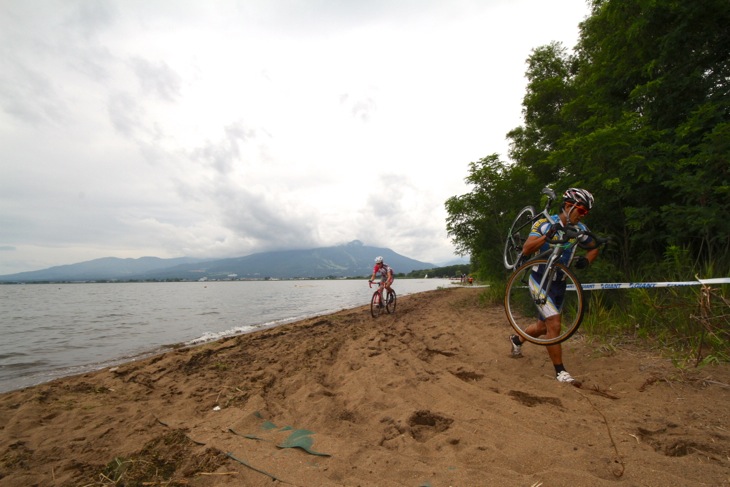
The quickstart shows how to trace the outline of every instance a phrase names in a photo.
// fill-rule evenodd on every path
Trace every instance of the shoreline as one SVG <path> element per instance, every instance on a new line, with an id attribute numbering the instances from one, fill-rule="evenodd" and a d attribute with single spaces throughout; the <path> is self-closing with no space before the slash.
<path id="1" fill-rule="evenodd" d="M 128 312 L 125 308 L 136 295 L 131 291 L 123 291 L 126 300 L 104 302 L 103 306 L 92 300 L 79 300 L 78 305 L 89 311 L 81 313 L 70 307 L 66 308 L 59 296 L 76 301 L 77 295 L 57 294 L 54 285 L 48 286 L 50 299 L 58 301 L 59 311 L 54 316 L 53 332 L 60 345 L 32 331 L 36 327 L 43 328 L 43 323 L 25 322 L 9 327 L 15 338 L 0 348 L 0 357 L 7 353 L 10 358 L 3 361 L 3 377 L 0 383 L 0 393 L 42 384 L 55 379 L 94 371 L 146 358 L 178 348 L 193 346 L 340 311 L 353 304 L 352 287 L 362 283 L 355 281 L 341 297 L 342 307 L 335 302 L 302 303 L 301 309 L 285 305 L 281 298 L 271 303 L 272 311 L 264 310 L 259 306 L 239 305 L 226 301 L 231 299 L 229 290 L 222 298 L 212 294 L 222 292 L 215 286 L 231 284 L 238 290 L 235 282 L 216 282 L 191 288 L 202 290 L 209 287 L 200 296 L 211 296 L 212 303 L 205 302 L 195 303 L 212 316 L 219 315 L 218 321 L 197 327 L 198 333 L 175 333 L 176 322 L 169 321 L 168 315 L 193 321 L 199 318 L 195 313 L 185 316 L 178 312 L 178 303 L 168 300 L 149 315 L 146 311 L 153 305 L 148 302 Z M 104 338 L 108 333 L 106 326 L 90 326 L 97 320 L 108 315 L 115 316 L 127 315 L 125 319 L 112 322 L 111 328 L 126 327 L 124 321 L 143 324 L 138 333 L 133 329 L 130 337 L 117 332 L 113 338 Z M 442 284 L 442 280 L 432 280 L 425 285 L 414 279 L 405 286 L 406 291 L 431 285 L 435 287 Z M 96 333 L 83 338 L 75 331 L 77 322 Z M 320 287 L 314 280 L 296 280 L 295 287 L 306 286 L 307 282 L 315 284 L 314 289 L 328 289 L 333 286 Z M 369 300 L 370 293 L 364 291 L 357 302 L 364 304 Z M 22 311 L 11 308 L 8 312 L 23 318 Z M 105 291 L 112 301 L 120 291 Z M 303 299 L 300 292 L 294 292 L 295 299 Z M 104 350 L 103 354 L 96 352 L 100 344 Z M 135 283 L 121 283 L 126 288 Z M 67 339 L 65 333 L 78 337 Z M 43 341 L 43 347 L 32 345 Z M 64 351 L 64 342 L 71 346 Z M 51 350 L 47 356 L 43 354 L 44 350 Z M 248 294 L 248 286 L 241 291 Z M 274 290 L 282 288 L 275 284 Z"/>
<path id="2" fill-rule="evenodd" d="M 564 357 L 571 373 L 585 382 L 581 390 L 555 382 L 544 348 L 525 346 L 523 359 L 510 359 L 506 339 L 509 329 L 502 308 L 482 306 L 478 289 L 455 287 L 412 294 L 399 299 L 396 315 L 371 319 L 368 306 L 361 306 L 166 353 L 115 367 L 0 394 L 0 486 L 48 485 L 52 486 L 133 484 L 210 486 L 267 485 L 325 486 L 486 485 L 614 486 L 619 479 L 634 485 L 725 485 L 730 474 L 730 370 L 726 364 L 692 371 L 674 369 L 670 361 L 645 351 L 607 348 L 578 336 L 564 344 Z M 540 451 L 562 452 L 560 462 Z"/>

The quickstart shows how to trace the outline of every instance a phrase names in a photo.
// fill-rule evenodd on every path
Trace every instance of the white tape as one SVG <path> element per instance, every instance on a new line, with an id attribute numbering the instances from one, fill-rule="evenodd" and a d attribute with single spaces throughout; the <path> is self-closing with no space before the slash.
<path id="1" fill-rule="evenodd" d="M 672 287 L 715 284 L 730 284 L 730 277 L 724 278 L 702 279 L 694 281 L 666 282 L 647 282 L 625 283 L 589 283 L 580 285 L 584 291 L 594 290 L 615 289 L 644 288 L 657 288 Z M 572 291 L 576 288 L 572 285 L 568 285 L 567 289 Z"/>

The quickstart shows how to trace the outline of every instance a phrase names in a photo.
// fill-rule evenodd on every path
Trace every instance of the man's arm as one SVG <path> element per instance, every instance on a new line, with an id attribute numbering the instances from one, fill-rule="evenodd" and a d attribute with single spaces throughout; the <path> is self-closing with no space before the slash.
<path id="1" fill-rule="evenodd" d="M 530 256 L 542 247 L 547 240 L 547 235 L 530 235 L 523 246 L 522 254 L 526 256 Z"/>
<path id="2" fill-rule="evenodd" d="M 598 246 L 593 248 L 587 251 L 585 256 L 591 264 L 598 256 L 599 252 Z"/>

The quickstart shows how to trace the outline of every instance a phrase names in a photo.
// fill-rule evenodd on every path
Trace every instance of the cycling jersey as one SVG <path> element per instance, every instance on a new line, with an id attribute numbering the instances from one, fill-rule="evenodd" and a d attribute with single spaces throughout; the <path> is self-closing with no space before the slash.
<path id="1" fill-rule="evenodd" d="M 553 223 L 561 222 L 558 215 L 552 215 L 550 221 L 546 218 L 542 218 L 534 223 L 531 230 L 530 235 L 538 237 L 546 234 Z M 569 252 L 563 252 L 559 261 L 568 267 L 575 253 L 577 246 L 572 246 Z M 582 247 L 590 247 L 592 242 L 592 238 L 584 234 L 579 237 L 578 245 Z M 539 249 L 539 253 L 549 250 L 550 246 L 547 240 Z M 558 231 L 552 238 L 552 240 L 558 240 L 564 237 L 563 231 Z M 589 230 L 582 222 L 580 222 L 574 225 L 580 230 Z M 576 239 L 571 239 L 570 242 L 572 242 Z"/>
<path id="2" fill-rule="evenodd" d="M 559 270 L 555 274 L 545 304 L 537 306 L 540 319 L 544 320 L 560 313 L 566 290 L 565 274 Z M 550 220 L 542 218 L 533 224 L 530 235 L 537 237 L 545 235 L 554 223 L 560 222 L 559 215 L 552 215 Z M 529 283 L 530 290 L 534 297 L 538 295 L 543 275 L 547 266 L 542 264 L 532 267 Z M 577 246 L 590 247 L 593 239 L 585 234 L 578 237 L 578 245 L 571 247 L 569 251 L 564 251 L 558 261 L 568 267 L 574 255 Z M 564 233 L 561 229 L 552 237 L 551 241 L 559 240 L 564 238 Z M 542 253 L 550 249 L 547 239 L 538 252 Z M 587 230 L 586 226 L 580 222 L 574 225 L 580 230 Z M 576 241 L 574 237 L 570 242 Z"/>
<path id="3" fill-rule="evenodd" d="M 395 275 L 393 269 L 387 264 L 383 263 L 382 265 L 377 264 L 374 266 L 373 273 L 377 276 L 379 273 L 381 277 L 381 281 L 387 281 L 389 274 Z"/>

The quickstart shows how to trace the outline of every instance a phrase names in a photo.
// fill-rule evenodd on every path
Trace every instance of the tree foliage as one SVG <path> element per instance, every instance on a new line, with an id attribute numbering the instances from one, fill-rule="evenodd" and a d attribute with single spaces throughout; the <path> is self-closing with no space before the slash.
<path id="1" fill-rule="evenodd" d="M 539 188 L 550 185 L 559 195 L 566 187 L 581 186 L 593 192 L 597 203 L 587 222 L 593 229 L 612 235 L 618 243 L 607 259 L 627 277 L 639 273 L 651 276 L 669 248 L 686 247 L 697 268 L 711 268 L 723 274 L 730 270 L 730 31 L 730 4 L 725 0 L 682 2 L 675 0 L 590 0 L 591 14 L 580 26 L 580 39 L 571 53 L 558 42 L 535 48 L 527 60 L 527 87 L 523 102 L 523 124 L 508 133 L 510 162 L 501 161 L 496 153 L 471 164 L 467 181 L 474 188 L 467 194 L 447 200 L 447 229 L 459 252 L 472 255 L 474 271 L 483 277 L 502 274 L 501 254 L 504 237 L 515 213 L 525 204 L 539 205 Z"/>

